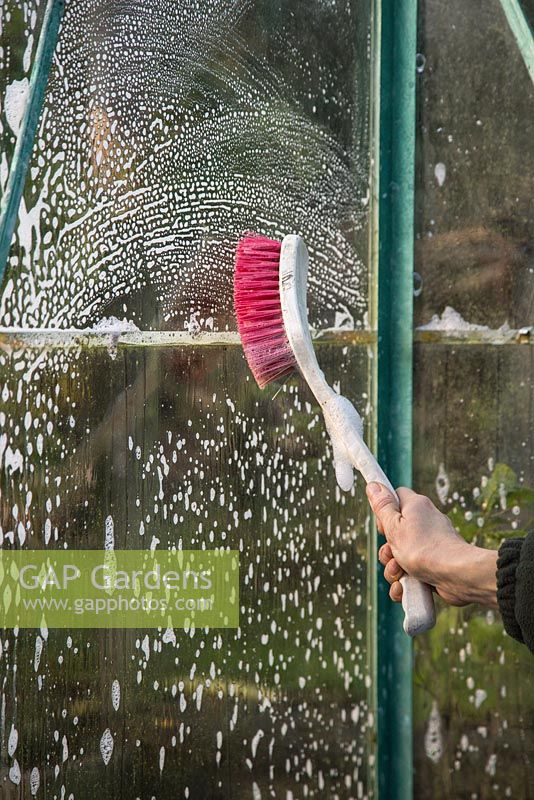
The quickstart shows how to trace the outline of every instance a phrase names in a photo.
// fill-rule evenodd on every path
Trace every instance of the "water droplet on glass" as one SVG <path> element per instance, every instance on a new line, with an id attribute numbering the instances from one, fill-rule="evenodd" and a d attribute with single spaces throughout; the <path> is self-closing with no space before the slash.
<path id="1" fill-rule="evenodd" d="M 426 63 L 426 57 L 421 53 L 417 53 L 416 56 L 416 68 L 418 73 L 422 73 L 424 71 Z"/>

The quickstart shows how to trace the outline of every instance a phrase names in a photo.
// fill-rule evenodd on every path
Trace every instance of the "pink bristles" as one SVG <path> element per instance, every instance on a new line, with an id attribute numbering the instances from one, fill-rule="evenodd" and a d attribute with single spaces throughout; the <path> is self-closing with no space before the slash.
<path id="1" fill-rule="evenodd" d="M 250 234 L 239 240 L 236 253 L 234 281 L 234 303 L 238 328 L 246 358 L 254 377 L 260 388 L 264 388 L 267 384 L 289 374 L 295 370 L 296 362 L 285 332 L 279 292 L 279 265 L 281 249 L 281 243 L 263 236 Z"/>

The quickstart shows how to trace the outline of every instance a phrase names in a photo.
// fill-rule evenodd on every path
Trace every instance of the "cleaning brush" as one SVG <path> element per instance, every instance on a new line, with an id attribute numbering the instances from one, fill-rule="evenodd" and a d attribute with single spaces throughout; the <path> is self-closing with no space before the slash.
<path id="1" fill-rule="evenodd" d="M 237 247 L 234 286 L 234 302 L 240 336 L 246 357 L 254 377 L 260 388 L 297 370 L 297 363 L 285 331 L 280 298 L 279 281 L 279 270 L 281 243 L 263 236 L 246 236 L 240 240 Z"/>
<path id="2" fill-rule="evenodd" d="M 361 417 L 348 399 L 337 393 L 329 386 L 317 362 L 309 329 L 306 304 L 308 265 L 308 254 L 304 241 L 297 235 L 287 235 L 281 243 L 263 236 L 248 234 L 239 241 L 237 248 L 234 281 L 234 300 L 238 329 L 246 358 L 256 381 L 261 388 L 296 371 L 305 379 L 321 407 L 333 446 L 336 476 L 341 489 L 348 490 L 352 486 L 354 466 L 368 483 L 372 481 L 381 483 L 394 493 L 392 485 L 363 440 L 363 427 Z M 412 636 L 430 629 L 436 622 L 431 588 L 406 574 L 401 580 L 403 588 L 404 631 Z"/>

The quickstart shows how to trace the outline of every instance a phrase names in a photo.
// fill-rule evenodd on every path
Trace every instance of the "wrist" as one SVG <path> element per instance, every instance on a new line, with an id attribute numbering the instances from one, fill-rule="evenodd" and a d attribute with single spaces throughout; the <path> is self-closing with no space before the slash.
<path id="1" fill-rule="evenodd" d="M 465 603 L 475 603 L 497 609 L 497 582 L 496 577 L 498 552 L 466 544 L 465 549 L 462 549 L 461 558 L 458 563 L 457 581 L 460 582 L 462 597 Z"/>

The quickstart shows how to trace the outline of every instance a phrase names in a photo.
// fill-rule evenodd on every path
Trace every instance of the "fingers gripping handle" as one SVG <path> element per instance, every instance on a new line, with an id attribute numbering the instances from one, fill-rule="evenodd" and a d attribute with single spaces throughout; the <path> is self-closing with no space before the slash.
<path id="1" fill-rule="evenodd" d="M 403 626 L 406 633 L 412 637 L 431 629 L 436 624 L 435 611 L 431 587 L 412 577 L 405 575 L 400 581 L 403 589 L 402 604 L 405 616 Z M 356 433 L 348 447 L 354 466 L 360 471 L 367 483 L 376 482 L 383 484 L 396 496 L 395 491 L 389 480 L 361 438 Z"/>

